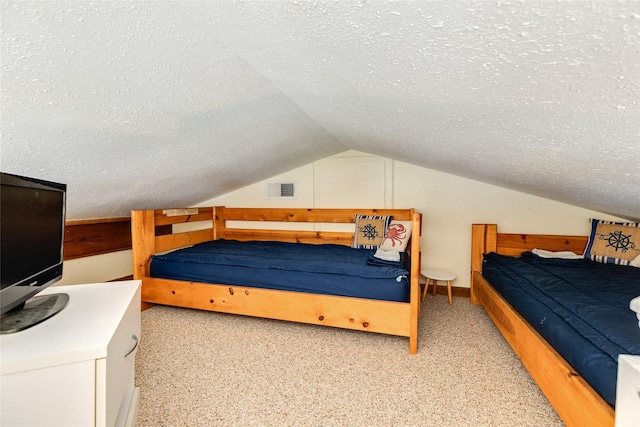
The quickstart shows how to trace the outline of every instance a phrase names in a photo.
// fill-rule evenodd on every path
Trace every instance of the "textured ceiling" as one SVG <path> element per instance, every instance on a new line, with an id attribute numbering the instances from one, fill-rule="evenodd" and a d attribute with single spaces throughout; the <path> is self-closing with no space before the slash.
<path id="1" fill-rule="evenodd" d="M 640 1 L 344 1 L 253 1 L 162 1 L 2 1 L 1 123 L 1 170 L 66 182 L 70 192 L 68 211 L 69 218 L 124 216 L 133 208 L 187 206 L 348 149 L 363 151 L 628 218 L 640 219 Z"/>

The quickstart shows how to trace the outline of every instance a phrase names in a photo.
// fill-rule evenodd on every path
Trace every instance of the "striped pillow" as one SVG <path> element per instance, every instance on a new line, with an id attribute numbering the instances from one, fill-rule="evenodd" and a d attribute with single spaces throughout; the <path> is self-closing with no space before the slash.
<path id="1" fill-rule="evenodd" d="M 635 258 L 640 254 L 640 223 L 630 223 L 607 221 L 594 219 L 590 219 L 591 223 L 591 231 L 585 251 L 584 258 L 590 259 L 597 262 L 624 265 L 630 265 Z"/>

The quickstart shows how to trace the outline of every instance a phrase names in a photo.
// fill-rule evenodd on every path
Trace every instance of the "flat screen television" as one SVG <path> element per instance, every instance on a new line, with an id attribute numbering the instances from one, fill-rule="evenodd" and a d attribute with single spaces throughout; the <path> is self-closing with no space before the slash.
<path id="1" fill-rule="evenodd" d="M 35 295 L 62 278 L 64 232 L 66 200 L 66 185 L 48 181 L 0 172 L 0 314 L 1 320 L 0 333 L 11 333 L 26 329 L 47 319 L 61 311 L 68 304 L 68 294 Z"/>

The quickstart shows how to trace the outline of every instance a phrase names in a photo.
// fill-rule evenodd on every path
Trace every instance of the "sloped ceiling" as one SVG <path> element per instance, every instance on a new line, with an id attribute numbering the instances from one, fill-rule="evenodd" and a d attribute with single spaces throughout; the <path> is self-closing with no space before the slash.
<path id="1" fill-rule="evenodd" d="M 335 1 L 219 1 L 187 2 L 161 1 L 2 1 L 1 125 L 1 170 L 69 184 L 68 217 L 72 219 L 126 216 L 131 209 L 188 206 L 350 148 L 628 218 L 640 219 L 640 1 Z"/>

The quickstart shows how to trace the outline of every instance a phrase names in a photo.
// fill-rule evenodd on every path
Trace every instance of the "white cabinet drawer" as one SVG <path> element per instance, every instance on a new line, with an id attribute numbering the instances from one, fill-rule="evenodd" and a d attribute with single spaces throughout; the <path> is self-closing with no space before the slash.
<path id="1" fill-rule="evenodd" d="M 140 289 L 132 300 L 114 334 L 107 348 L 107 359 L 96 359 L 96 371 L 97 375 L 96 388 L 96 399 L 98 403 L 96 409 L 96 425 L 108 427 L 122 425 L 127 416 L 134 388 L 135 358 L 140 337 Z"/>
<path id="2" fill-rule="evenodd" d="M 93 360 L 74 363 L 10 374 L 2 376 L 0 388 L 1 405 L 0 416 L 0 425 L 10 427 L 31 427 L 35 426 L 60 427 L 84 427 L 93 425 L 94 419 L 94 409 L 95 365 Z"/>

